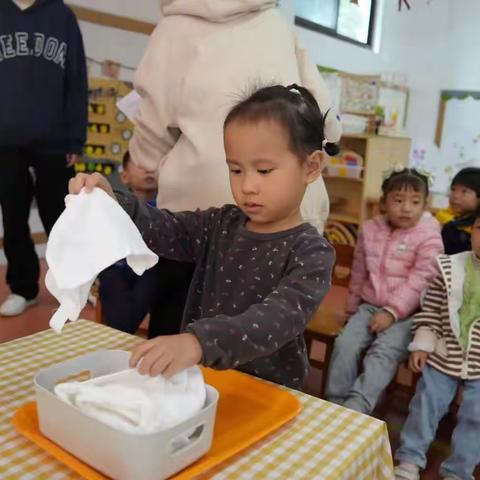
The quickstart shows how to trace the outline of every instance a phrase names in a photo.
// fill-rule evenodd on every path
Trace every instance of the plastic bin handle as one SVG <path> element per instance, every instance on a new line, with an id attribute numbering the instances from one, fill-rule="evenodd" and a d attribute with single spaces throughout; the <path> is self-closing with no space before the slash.
<path id="1" fill-rule="evenodd" d="M 184 452 L 186 449 L 191 448 L 197 443 L 199 442 L 205 429 L 205 424 L 203 423 L 192 429 L 190 429 L 186 432 L 178 435 L 172 439 L 169 443 L 169 455 L 172 456 L 177 455 Z"/>

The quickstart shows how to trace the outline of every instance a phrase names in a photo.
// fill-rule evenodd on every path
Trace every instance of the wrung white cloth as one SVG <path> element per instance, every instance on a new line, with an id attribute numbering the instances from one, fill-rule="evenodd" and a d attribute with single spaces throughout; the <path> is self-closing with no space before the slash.
<path id="1" fill-rule="evenodd" d="M 132 433 L 150 433 L 172 427 L 193 416 L 203 408 L 206 400 L 206 390 L 204 380 L 200 368 L 195 366 L 185 370 L 168 379 L 162 376 L 151 377 L 140 375 L 136 369 L 126 370 L 83 382 L 73 382 L 58 384 L 55 388 L 55 394 L 63 400 L 75 406 L 88 415 L 115 428 Z"/>
<path id="2" fill-rule="evenodd" d="M 98 274 L 103 270 L 118 261 L 125 258 L 128 264 L 137 275 L 142 275 L 146 269 L 153 267 L 159 258 L 148 248 L 136 226 L 119 204 L 101 189 L 96 188 L 91 192 L 86 194 L 83 190 L 77 195 L 68 195 L 65 200 L 66 208 L 53 227 L 47 243 L 46 258 L 49 268 L 45 279 L 46 287 L 61 305 L 50 320 L 50 326 L 59 333 L 67 320 L 76 321 L 86 303 L 90 289 Z"/>

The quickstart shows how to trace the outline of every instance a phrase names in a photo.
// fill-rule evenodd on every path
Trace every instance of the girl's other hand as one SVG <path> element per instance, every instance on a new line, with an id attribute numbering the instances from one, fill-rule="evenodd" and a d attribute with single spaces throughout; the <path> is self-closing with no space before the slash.
<path id="1" fill-rule="evenodd" d="M 190 333 L 177 334 L 179 335 L 161 336 L 143 342 L 137 345 L 133 350 L 130 359 L 130 367 L 137 367 L 139 373 L 154 376 L 162 374 L 166 377 L 170 377 L 183 370 L 198 364 L 201 361 L 203 352 L 200 344 L 196 337 Z"/>
<path id="2" fill-rule="evenodd" d="M 409 358 L 409 368 L 415 373 L 420 373 L 423 369 L 425 367 L 428 356 L 428 353 L 423 351 L 414 351 L 416 352 L 412 352 Z"/>
<path id="3" fill-rule="evenodd" d="M 378 333 L 389 328 L 393 324 L 395 320 L 392 314 L 386 311 L 380 311 L 375 313 L 370 321 L 369 325 L 371 332 Z"/>

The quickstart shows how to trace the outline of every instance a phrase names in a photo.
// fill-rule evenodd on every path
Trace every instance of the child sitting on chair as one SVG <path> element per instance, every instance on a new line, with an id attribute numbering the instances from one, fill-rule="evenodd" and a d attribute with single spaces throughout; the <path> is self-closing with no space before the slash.
<path id="1" fill-rule="evenodd" d="M 425 468 L 427 462 L 426 453 L 435 436 L 439 421 L 446 414 L 459 386 L 463 385 L 463 398 L 457 417 L 457 425 L 453 431 L 450 457 L 440 466 L 440 474 L 443 480 L 473 479 L 473 472 L 480 459 L 478 444 L 480 428 L 480 319 L 480 209 L 473 214 L 473 228 L 471 238 L 471 250 L 450 256 L 442 255 L 438 258 L 439 273 L 430 284 L 422 303 L 422 310 L 413 318 L 414 341 L 408 346 L 411 352 L 409 364 L 413 372 L 423 372 L 416 388 L 416 393 L 410 404 L 410 412 L 402 430 L 400 447 L 394 456 L 400 463 L 395 470 L 395 478 L 399 480 L 419 480 L 419 470 Z"/>
<path id="2" fill-rule="evenodd" d="M 99 297 L 101 302 L 102 320 L 111 327 L 129 333 L 135 333 L 145 317 L 150 311 L 157 293 L 160 276 L 157 265 L 140 276 L 136 275 L 124 260 L 120 260 L 99 274 Z M 120 175 L 121 180 L 136 197 L 152 206 L 156 205 L 157 181 L 155 172 L 150 172 L 132 163 L 128 150 L 123 159 Z"/>
<path id="3" fill-rule="evenodd" d="M 356 245 L 346 312 L 352 316 L 336 340 L 330 364 L 326 389 L 326 398 L 330 401 L 369 415 L 376 405 L 381 394 L 393 379 L 399 364 L 408 357 L 407 347 L 411 338 L 409 317 L 418 309 L 422 292 L 434 274 L 434 258 L 443 251 L 439 223 L 425 210 L 429 193 L 428 178 L 415 170 L 400 166 L 383 181 L 381 205 L 385 214 L 364 223 Z M 363 355 L 363 369 L 359 371 L 360 361 Z"/>
<path id="4" fill-rule="evenodd" d="M 470 250 L 470 238 L 474 217 L 474 212 L 480 204 L 480 168 L 474 167 L 468 167 L 459 171 L 454 177 L 451 183 L 449 198 L 449 207 L 437 212 L 436 219 L 443 225 L 442 232 L 442 237 L 445 249 L 445 253 L 450 255 Z"/>
<path id="5" fill-rule="evenodd" d="M 320 176 L 323 158 L 322 150 L 335 151 L 337 146 L 325 142 L 323 131 L 324 119 L 315 100 L 308 90 L 294 85 L 287 87 L 278 85 L 260 89 L 230 111 L 224 123 L 224 142 L 232 192 L 237 204 L 193 212 L 173 213 L 167 210 L 150 208 L 130 194 L 117 194 L 118 201 L 135 222 L 148 245 L 160 256 L 181 261 L 194 261 L 196 265 L 184 315 L 182 334 L 158 337 L 139 344 L 132 352 L 131 367 L 137 366 L 141 373 L 170 375 L 198 363 L 218 369 L 234 368 L 294 388 L 301 388 L 309 367 L 303 334 L 306 325 L 329 289 L 334 256 L 333 249 L 311 224 L 304 223 L 300 213 L 300 205 L 307 186 Z M 70 183 L 70 193 L 79 193 L 84 186 L 87 192 L 97 186 L 115 198 L 109 183 L 100 175 L 78 174 Z"/>

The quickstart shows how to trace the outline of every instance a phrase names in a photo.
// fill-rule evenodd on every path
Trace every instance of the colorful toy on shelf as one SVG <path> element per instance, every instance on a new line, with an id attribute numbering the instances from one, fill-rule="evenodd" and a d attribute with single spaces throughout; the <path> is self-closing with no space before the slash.
<path id="1" fill-rule="evenodd" d="M 104 163 L 106 162 L 98 162 L 100 163 L 90 162 L 87 163 L 83 162 L 77 162 L 74 167 L 76 173 L 83 172 L 88 172 L 90 173 L 97 172 L 101 173 L 106 176 L 110 175 L 115 169 L 115 164 L 112 162 Z"/>
<path id="2" fill-rule="evenodd" d="M 345 150 L 338 156 L 329 158 L 326 163 L 327 173 L 329 177 L 343 177 L 360 179 L 363 171 L 363 160 L 362 156 L 353 151 Z"/>
<path id="3" fill-rule="evenodd" d="M 88 110 L 89 114 L 88 133 L 87 140 L 84 152 L 89 161 L 94 160 L 111 161 L 121 163 L 124 154 L 128 148 L 128 142 L 133 132 L 133 125 L 116 106 L 116 102 L 131 91 L 131 85 L 118 80 L 103 78 L 89 78 L 89 103 Z"/>

